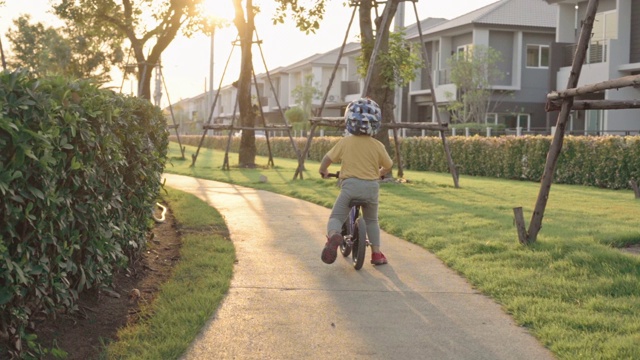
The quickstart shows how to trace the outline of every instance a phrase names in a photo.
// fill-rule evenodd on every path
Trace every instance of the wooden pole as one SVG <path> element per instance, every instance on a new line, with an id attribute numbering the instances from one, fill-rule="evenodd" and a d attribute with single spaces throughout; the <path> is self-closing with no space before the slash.
<path id="1" fill-rule="evenodd" d="M 636 199 L 640 199 L 640 190 L 638 184 L 635 180 L 630 180 L 629 182 L 634 192 L 635 196 Z"/>
<path id="2" fill-rule="evenodd" d="M 585 100 L 583 101 L 574 101 L 573 103 L 572 110 L 589 110 L 604 109 L 608 110 L 623 109 L 629 109 L 640 108 L 640 100 Z M 562 105 L 562 100 L 548 100 L 545 109 L 547 112 L 551 112 L 560 110 Z"/>
<path id="3" fill-rule="evenodd" d="M 621 77 L 621 78 L 609 80 L 594 84 L 590 84 L 579 87 L 569 88 L 565 90 L 552 92 L 547 95 L 547 99 L 553 100 L 577 96 L 579 95 L 588 94 L 600 91 L 612 89 L 617 89 L 630 86 L 640 87 L 640 75 L 630 75 L 632 76 Z"/>
<path id="4" fill-rule="evenodd" d="M 299 175 L 301 180 L 303 180 L 304 160 L 306 157 L 310 148 L 311 144 L 317 125 L 316 123 L 312 123 L 307 140 L 305 147 L 298 163 L 300 163 L 299 164 L 294 175 L 294 181 Z"/>
<path id="5" fill-rule="evenodd" d="M 427 79 L 430 87 L 431 97 L 438 125 L 442 125 L 440 114 L 437 106 L 437 102 L 435 90 L 433 83 L 431 62 L 429 60 L 428 54 L 425 47 L 419 18 L 415 1 L 412 1 L 415 15 L 416 16 L 417 26 L 419 33 L 420 43 L 422 50 L 423 58 L 425 62 L 425 69 L 427 72 Z M 440 136 L 448 163 L 449 169 L 453 179 L 455 188 L 459 188 L 459 179 L 457 169 L 453 161 L 444 130 L 440 130 Z"/>
<path id="6" fill-rule="evenodd" d="M 327 99 L 341 61 L 348 39 L 349 32 L 353 22 L 357 9 L 357 5 L 353 5 L 353 10 L 349 24 L 346 32 L 335 64 L 320 106 L 315 115 L 319 117 L 321 116 Z M 313 122 L 312 124 L 303 153 L 299 155 L 298 166 L 294 175 L 294 181 L 300 174 L 300 179 L 303 179 L 304 164 L 306 157 L 311 145 L 311 141 L 313 137 L 313 133 L 317 125 Z M 344 121 L 344 118 L 339 118 L 343 121 Z M 343 122 L 341 126 L 345 126 Z"/>
<path id="7" fill-rule="evenodd" d="M 527 236 L 527 243 L 532 243 L 536 241 L 537 235 L 541 228 L 544 214 L 554 176 L 555 167 L 562 148 L 565 129 L 573 103 L 573 97 L 568 97 L 564 99 L 558 118 L 556 126 L 556 131 L 547 156 L 545 167 L 542 178 L 540 190 L 531 220 Z M 598 5 L 598 0 L 589 0 L 586 12 L 586 16 L 582 26 L 577 48 L 567 86 L 568 90 L 577 86 L 580 74 L 586 55 L 590 39 L 594 21 Z"/>
<path id="8" fill-rule="evenodd" d="M 528 238 L 526 229 L 524 221 L 523 211 L 523 207 L 517 207 L 513 209 L 514 215 L 514 221 L 516 225 L 518 234 L 519 242 L 525 246 L 528 242 Z"/>

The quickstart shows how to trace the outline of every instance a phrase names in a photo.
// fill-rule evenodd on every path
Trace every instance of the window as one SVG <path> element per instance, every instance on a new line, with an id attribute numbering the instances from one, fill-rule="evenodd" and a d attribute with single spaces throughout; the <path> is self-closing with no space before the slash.
<path id="1" fill-rule="evenodd" d="M 472 44 L 468 44 L 466 45 L 458 46 L 456 50 L 456 59 L 466 59 L 470 52 L 472 48 Z"/>
<path id="2" fill-rule="evenodd" d="M 498 123 L 498 114 L 494 113 L 487 113 L 485 119 L 485 124 L 490 125 L 497 125 Z"/>
<path id="3" fill-rule="evenodd" d="M 526 66 L 530 68 L 549 68 L 549 46 L 543 45 L 527 45 Z"/>
<path id="4" fill-rule="evenodd" d="M 616 11 L 610 12 L 597 13 L 595 19 L 593 26 L 592 33 L 591 41 L 594 42 L 611 39 L 617 39 L 618 17 Z"/>
<path id="5" fill-rule="evenodd" d="M 603 110 L 586 110 L 585 113 L 586 120 L 585 123 L 585 135 L 601 135 L 604 127 L 603 120 Z"/>
<path id="6" fill-rule="evenodd" d="M 514 129 L 521 128 L 525 131 L 530 131 L 530 115 L 522 113 L 518 114 L 508 113 L 487 113 L 485 120 L 486 125 L 497 125 L 501 124 L 507 129 Z"/>

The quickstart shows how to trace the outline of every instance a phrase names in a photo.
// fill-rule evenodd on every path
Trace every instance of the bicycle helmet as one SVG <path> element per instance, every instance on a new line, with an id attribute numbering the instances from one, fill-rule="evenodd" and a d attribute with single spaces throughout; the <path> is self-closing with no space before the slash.
<path id="1" fill-rule="evenodd" d="M 350 103 L 346 108 L 345 115 L 346 128 L 349 133 L 356 135 L 367 135 L 374 136 L 379 130 L 381 123 L 381 110 L 376 102 L 369 98 L 361 98 Z"/>

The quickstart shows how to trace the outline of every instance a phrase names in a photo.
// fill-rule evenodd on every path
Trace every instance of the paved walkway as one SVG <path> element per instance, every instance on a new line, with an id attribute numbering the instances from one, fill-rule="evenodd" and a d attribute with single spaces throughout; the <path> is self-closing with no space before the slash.
<path id="1" fill-rule="evenodd" d="M 229 184 L 167 174 L 167 186 L 192 193 L 213 206 L 224 216 L 237 252 L 237 258 L 230 290 L 221 306 L 186 353 L 183 359 L 414 359 L 553 359 L 551 353 L 540 345 L 526 330 L 515 325 L 496 303 L 476 291 L 464 280 L 428 251 L 383 232 L 381 244 L 391 264 L 375 267 L 367 261 L 360 271 L 355 271 L 350 262 L 339 254 L 336 262 L 330 266 L 321 262 L 320 256 L 325 240 L 324 235 L 329 209 L 285 196 Z"/>

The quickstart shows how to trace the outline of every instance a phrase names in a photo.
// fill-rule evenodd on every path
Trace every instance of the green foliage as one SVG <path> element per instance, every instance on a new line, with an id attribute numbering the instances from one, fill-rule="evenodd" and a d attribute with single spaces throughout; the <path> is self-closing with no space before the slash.
<path id="1" fill-rule="evenodd" d="M 162 287 L 159 295 L 150 306 L 144 308 L 141 321 L 118 331 L 118 341 L 108 344 L 106 359 L 177 359 L 185 352 L 214 313 L 228 291 L 236 258 L 233 244 L 228 237 L 228 231 L 224 219 L 215 209 L 193 195 L 166 187 L 167 195 L 162 198 L 167 201 L 183 234 L 179 262 L 174 269 L 172 276 Z"/>
<path id="2" fill-rule="evenodd" d="M 3 225 L 0 229 L 1 244 L 0 249 L 0 332 L 10 334 L 14 348 L 26 335 L 26 327 L 33 315 L 40 312 L 51 315 L 61 310 L 75 311 L 78 294 L 86 289 L 109 286 L 113 272 L 144 250 L 148 223 L 160 185 L 167 149 L 166 123 L 160 109 L 141 99 L 117 95 L 88 80 L 71 81 L 61 77 L 37 79 L 27 72 L 0 72 L 0 221 Z"/>
<path id="3" fill-rule="evenodd" d="M 630 179 L 640 179 L 640 136 L 619 137 L 615 136 L 593 137 L 567 136 L 557 164 L 554 180 L 557 183 L 593 186 L 612 189 L 628 189 Z M 474 136 L 470 137 L 454 136 L 448 138 L 451 153 L 460 175 L 484 176 L 488 177 L 523 180 L 539 182 L 543 173 L 547 154 L 552 140 L 551 136 L 491 137 Z M 400 149 L 404 169 L 422 171 L 449 172 L 448 164 L 439 137 L 409 137 L 400 139 Z M 340 137 L 314 137 L 306 159 L 320 161 L 326 152 L 338 141 Z M 270 138 L 271 148 L 275 157 L 296 159 L 295 153 L 288 138 Z M 227 137 L 207 137 L 203 146 L 224 151 Z M 257 155 L 268 156 L 268 148 L 264 139 L 256 139 Z M 198 146 L 200 136 L 184 136 L 180 138 L 185 145 Z M 295 138 L 297 149 L 303 149 L 306 143 L 306 138 Z M 237 151 L 238 144 L 234 140 L 230 151 Z M 391 155 L 395 160 L 394 146 Z"/>
<path id="4" fill-rule="evenodd" d="M 325 10 L 325 0 L 317 1 L 311 4 L 306 3 L 302 4 L 299 4 L 298 0 L 276 0 L 278 7 L 276 13 L 273 18 L 273 24 L 284 23 L 287 16 L 291 16 L 296 23 L 296 27 L 307 34 L 313 33 L 320 28 L 320 22 L 323 18 Z"/>
<path id="5" fill-rule="evenodd" d="M 517 324 L 525 328 L 560 359 L 640 359 L 640 346 L 637 340 L 640 329 L 640 258 L 636 255 L 626 254 L 611 247 L 640 242 L 638 223 L 640 208 L 630 191 L 616 191 L 583 186 L 554 185 L 546 210 L 543 231 L 535 244 L 524 247 L 519 244 L 513 222 L 513 207 L 522 205 L 529 215 L 539 190 L 539 183 L 469 176 L 461 178 L 461 188 L 454 188 L 450 174 L 407 170 L 405 174 L 410 183 L 382 183 L 380 187 L 380 225 L 385 231 L 429 250 L 456 272 L 464 276 L 475 289 L 492 298 L 504 308 Z M 166 171 L 242 185 L 287 195 L 330 207 L 339 191 L 334 182 L 321 179 L 317 173 L 318 162 L 308 161 L 304 181 L 292 179 L 298 163 L 294 160 L 278 158 L 274 169 L 243 169 L 231 167 L 231 171 L 219 171 L 219 167 L 189 166 L 189 162 L 175 163 Z M 523 151 L 530 146 L 544 148 L 547 137 L 527 138 L 505 137 L 509 145 Z M 222 164 L 223 152 L 205 150 L 200 153 L 204 164 Z M 433 158 L 443 153 L 440 138 L 434 137 Z M 638 148 L 624 150 L 634 157 L 637 172 Z M 180 154 L 176 143 L 170 145 L 172 154 Z M 628 138 L 624 142 L 637 144 L 640 137 Z M 259 182 L 259 175 L 268 176 L 269 182 Z M 423 153 L 432 150 L 420 147 L 419 152 Z M 410 140 L 432 141 L 425 138 L 414 138 Z M 189 147 L 187 151 L 195 152 L 195 147 Z"/>
<path id="6" fill-rule="evenodd" d="M 298 105 L 303 111 L 303 121 L 306 122 L 309 118 L 311 114 L 312 103 L 313 99 L 318 97 L 322 95 L 322 91 L 317 88 L 316 85 L 313 84 L 314 79 L 313 74 L 309 74 L 304 77 L 303 84 L 296 86 L 292 91 L 292 95 L 295 101 Z"/>
<path id="7" fill-rule="evenodd" d="M 385 87 L 392 90 L 398 87 L 403 87 L 416 78 L 416 70 L 424 66 L 420 53 L 421 49 L 418 45 L 413 44 L 410 46 L 406 39 L 403 31 L 390 32 L 389 39 L 389 52 L 378 54 L 376 61 L 381 67 L 384 79 L 386 79 Z M 364 58 L 364 54 L 371 52 L 361 51 L 360 55 L 356 59 L 358 66 L 358 73 L 362 78 L 366 78 L 368 66 L 370 59 Z"/>
<path id="8" fill-rule="evenodd" d="M 499 68 L 499 63 L 503 60 L 500 52 L 490 47 L 477 45 L 465 51 L 456 53 L 447 60 L 451 73 L 451 82 L 456 85 L 458 97 L 451 93 L 447 94 L 448 100 L 447 109 L 452 115 L 452 121 L 464 123 L 473 122 L 479 123 L 484 122 L 487 113 L 491 108 L 492 102 L 495 108 L 497 101 L 491 98 L 499 94 L 491 90 L 491 86 L 498 80 L 502 79 L 504 75 Z"/>
<path id="9" fill-rule="evenodd" d="M 30 24 L 30 15 L 24 15 L 13 21 L 17 30 L 9 30 L 7 36 L 12 44 L 13 54 L 11 65 L 15 68 L 27 69 L 39 76 L 62 75 L 78 78 L 93 77 L 101 81 L 111 80 L 109 74 L 112 64 L 119 64 L 124 60 L 119 40 L 102 38 L 103 34 L 89 31 L 78 28 L 74 22 L 69 22 L 66 26 L 58 28 L 46 27 L 43 23 Z"/>
<path id="10" fill-rule="evenodd" d="M 296 106 L 297 107 L 288 108 L 290 109 L 286 110 L 285 115 L 288 121 L 293 124 L 300 123 L 306 121 L 304 110 L 300 107 Z"/>

